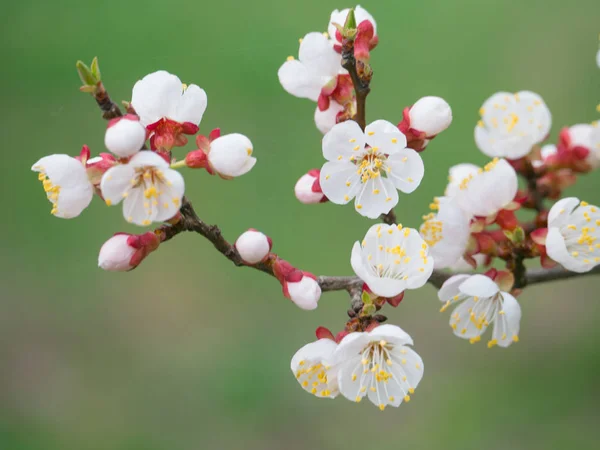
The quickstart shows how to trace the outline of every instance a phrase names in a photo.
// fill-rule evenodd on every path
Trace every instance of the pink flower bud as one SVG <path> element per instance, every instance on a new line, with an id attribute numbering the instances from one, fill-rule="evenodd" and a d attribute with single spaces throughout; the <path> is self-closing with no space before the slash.
<path id="1" fill-rule="evenodd" d="M 185 158 L 185 163 L 187 167 L 192 168 L 208 168 L 207 159 L 207 155 L 204 150 L 198 149 L 188 153 Z"/>
<path id="2" fill-rule="evenodd" d="M 117 163 L 115 157 L 108 153 L 102 153 L 98 156 L 93 158 L 87 159 L 86 164 L 86 171 L 89 179 L 91 183 L 95 186 L 99 185 L 102 177 L 106 171 L 113 167 Z"/>
<path id="3" fill-rule="evenodd" d="M 140 123 L 139 116 L 128 114 L 114 119 L 109 122 L 105 135 L 105 144 L 106 148 L 119 157 L 124 158 L 132 156 L 141 149 L 146 139 L 146 130 Z"/>
<path id="4" fill-rule="evenodd" d="M 430 139 L 443 131 L 449 127 L 452 121 L 452 111 L 448 103 L 443 98 L 432 96 L 428 96 L 420 99 L 410 108 L 409 112 L 410 124 L 410 128 L 414 130 L 422 133 L 424 138 Z"/>
<path id="5" fill-rule="evenodd" d="M 321 293 L 321 289 L 314 275 L 307 272 L 302 272 L 297 270 L 286 277 L 284 284 L 284 294 L 300 308 L 306 310 L 313 310 L 317 308 Z"/>
<path id="6" fill-rule="evenodd" d="M 250 229 L 239 236 L 235 243 L 235 247 L 239 253 L 243 261 L 248 265 L 253 265 L 266 260 L 268 257 L 272 247 L 272 240 L 261 232 L 253 229 Z"/>
<path id="7" fill-rule="evenodd" d="M 320 170 L 316 169 L 312 169 L 298 180 L 294 188 L 296 197 L 301 203 L 308 204 L 313 204 L 327 201 L 327 199 L 321 190 L 319 180 Z"/>
<path id="8" fill-rule="evenodd" d="M 157 235 L 152 232 L 148 232 L 141 235 L 132 235 L 124 233 L 118 233 L 105 242 L 100 250 L 98 262 L 99 267 L 108 271 L 128 271 L 133 269 L 139 265 L 145 257 L 159 246 L 160 241 Z"/>

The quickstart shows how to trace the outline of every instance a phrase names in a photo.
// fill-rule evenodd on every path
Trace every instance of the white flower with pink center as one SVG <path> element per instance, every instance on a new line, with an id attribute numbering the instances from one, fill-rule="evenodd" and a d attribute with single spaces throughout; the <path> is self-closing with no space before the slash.
<path id="1" fill-rule="evenodd" d="M 416 289 L 422 287 L 432 274 L 434 263 L 433 258 L 429 256 L 429 250 L 428 246 L 416 230 L 409 228 L 404 228 L 400 225 L 393 225 L 382 224 L 372 226 L 368 231 L 362 243 L 356 242 L 353 247 L 351 255 L 351 265 L 357 276 L 367 284 L 371 291 L 381 297 L 394 298 L 407 289 Z"/>
<path id="2" fill-rule="evenodd" d="M 161 157 L 152 151 L 141 151 L 132 157 L 128 163 L 118 165 L 108 170 L 101 179 L 100 187 L 103 197 L 108 205 L 115 205 L 123 201 L 123 215 L 127 221 L 139 225 L 147 226 L 154 222 L 162 222 L 171 218 L 179 211 L 184 191 L 184 180 L 180 173 L 170 168 L 168 163 Z"/>
<path id="3" fill-rule="evenodd" d="M 496 158 L 474 174 L 471 172 L 458 183 L 458 191 L 455 195 L 455 200 L 459 206 L 467 215 L 472 216 L 488 217 L 494 215 L 503 209 L 512 207 L 512 204 L 518 189 L 518 181 L 516 173 L 513 167 L 505 160 Z"/>
<path id="4" fill-rule="evenodd" d="M 198 130 L 198 126 L 207 107 L 207 97 L 205 91 L 194 84 L 184 85 L 178 77 L 165 71 L 157 71 L 146 76 L 135 84 L 133 88 L 131 104 L 140 119 L 141 124 L 151 132 L 150 138 L 152 147 L 166 152 L 174 146 L 181 146 L 187 144 L 187 139 L 183 134 L 195 134 Z"/>
<path id="5" fill-rule="evenodd" d="M 580 202 L 578 198 L 572 197 L 559 200 L 551 209 L 548 216 L 548 231 L 545 244 L 548 256 L 562 265 L 568 270 L 581 273 L 589 271 L 600 264 L 600 213 L 598 207 L 584 202 Z"/>
<path id="6" fill-rule="evenodd" d="M 514 94 L 505 92 L 498 92 L 486 100 L 480 110 L 481 119 L 475 128 L 475 141 L 480 150 L 485 154 L 491 157 L 504 157 L 510 159 L 519 159 L 530 153 L 533 146 L 543 141 L 549 133 L 552 121 L 550 111 L 539 95 L 529 91 L 522 91 Z"/>
<path id="7" fill-rule="evenodd" d="M 424 368 L 422 358 L 411 348 L 413 341 L 409 335 L 397 326 L 387 324 L 378 326 L 369 332 L 356 332 L 348 334 L 342 339 L 334 353 L 334 369 L 337 373 L 338 387 L 341 394 L 348 399 L 355 402 L 360 402 L 365 396 L 375 405 L 383 411 L 387 406 L 398 407 L 401 403 L 410 401 L 411 397 L 422 378 Z"/>
<path id="8" fill-rule="evenodd" d="M 355 198 L 355 208 L 361 215 L 371 218 L 387 213 L 398 203 L 398 190 L 409 194 L 419 186 L 424 174 L 423 161 L 417 152 L 406 147 L 406 137 L 391 123 L 380 119 L 367 126 L 364 133 L 355 121 L 347 121 L 336 125 L 324 136 L 322 144 L 323 156 L 329 161 L 323 165 L 320 175 L 320 183 L 322 191 L 331 202 L 338 204 L 346 204 Z"/>
<path id="9" fill-rule="evenodd" d="M 337 374 L 332 369 L 333 354 L 337 347 L 337 345 L 333 340 L 324 338 L 308 344 L 298 350 L 291 360 L 291 369 L 297 380 L 304 390 L 320 398 L 335 398 L 339 393 L 337 382 Z"/>
<path id="10" fill-rule="evenodd" d="M 501 291 L 500 287 L 488 276 L 477 274 L 475 275 L 455 275 L 446 281 L 438 293 L 438 297 L 444 304 L 441 310 L 443 312 L 452 305 L 458 305 L 451 314 L 450 325 L 455 335 L 468 340 L 472 343 L 478 342 L 488 326 L 493 325 L 492 339 L 488 343 L 488 347 L 498 346 L 507 347 L 518 340 L 521 312 L 520 304 L 510 293 Z"/>
<path id="11" fill-rule="evenodd" d="M 90 204 L 94 194 L 94 188 L 88 176 L 84 162 L 64 154 L 56 154 L 43 157 L 32 166 L 31 170 L 39 173 L 38 178 L 42 183 L 48 199 L 52 205 L 51 214 L 61 218 L 75 218 Z"/>

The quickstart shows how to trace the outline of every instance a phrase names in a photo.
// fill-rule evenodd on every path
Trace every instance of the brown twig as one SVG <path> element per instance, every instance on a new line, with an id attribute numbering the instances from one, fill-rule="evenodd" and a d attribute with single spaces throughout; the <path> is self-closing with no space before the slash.
<path id="1" fill-rule="evenodd" d="M 370 84 L 372 73 L 369 68 L 369 75 L 367 75 L 363 69 L 361 77 L 358 72 L 357 64 L 362 64 L 357 62 L 354 56 L 354 44 L 352 40 L 348 39 L 344 39 L 342 46 L 342 67 L 347 70 L 352 80 L 356 97 L 357 109 L 353 120 L 364 130 L 366 126 L 366 98 L 370 91 Z"/>
<path id="2" fill-rule="evenodd" d="M 122 113 L 118 105 L 114 103 L 111 99 L 102 82 L 101 81 L 96 85 L 96 89 L 93 95 L 98 105 L 103 113 L 103 118 L 107 120 L 122 116 Z"/>

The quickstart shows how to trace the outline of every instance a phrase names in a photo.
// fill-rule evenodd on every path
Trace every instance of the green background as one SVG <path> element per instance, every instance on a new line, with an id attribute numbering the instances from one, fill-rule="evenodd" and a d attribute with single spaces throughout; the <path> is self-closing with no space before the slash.
<path id="1" fill-rule="evenodd" d="M 113 232 L 141 230 L 125 223 L 119 207 L 108 208 L 98 200 L 76 220 L 55 219 L 31 165 L 47 153 L 77 154 L 85 142 L 95 153 L 103 151 L 104 124 L 91 96 L 79 93 L 74 61 L 99 56 L 104 81 L 114 100 L 129 100 L 134 81 L 161 68 L 206 89 L 210 103 L 200 127 L 205 134 L 215 127 L 248 135 L 253 142 L 258 163 L 250 173 L 231 182 L 188 170 L 186 192 L 204 221 L 218 223 L 229 240 L 251 226 L 272 236 L 277 254 L 316 274 L 350 275 L 349 249 L 372 223 L 347 206 L 298 204 L 293 195 L 294 181 L 308 169 L 321 166 L 320 136 L 313 123 L 314 103 L 289 96 L 278 83 L 276 71 L 288 55 L 297 55 L 298 38 L 310 31 L 324 31 L 331 11 L 351 5 L 327 0 L 283 1 L 41 1 L 24 0 L 3 4 L 0 21 L 2 70 L 0 121 L 3 149 L 0 279 L 0 448 L 14 450 L 164 450 L 218 448 L 271 449 L 482 449 L 536 449 L 593 448 L 598 443 L 600 310 L 596 304 L 600 279 L 588 278 L 527 289 L 522 296 L 521 342 L 506 350 L 453 338 L 432 286 L 410 293 L 397 310 L 389 311 L 390 320 L 411 333 L 426 367 L 424 378 L 410 403 L 383 413 L 370 404 L 317 399 L 303 392 L 288 369 L 292 354 L 312 339 L 319 324 L 341 330 L 349 300 L 343 293 L 324 294 L 316 312 L 301 311 L 282 296 L 279 285 L 267 276 L 233 266 L 197 235 L 181 235 L 158 250 L 133 273 L 106 273 L 96 268 L 98 249 Z M 600 12 L 598 0 L 506 0 L 500 1 L 426 0 L 418 1 L 374 1 L 364 5 L 377 19 L 381 45 L 371 54 L 375 74 L 368 102 L 368 119 L 400 120 L 402 108 L 424 95 L 441 95 L 453 106 L 454 124 L 423 153 L 427 175 L 414 195 L 402 195 L 396 213 L 405 225 L 416 227 L 432 196 L 442 194 L 449 165 L 468 161 L 484 163 L 471 137 L 481 103 L 496 90 L 532 90 L 541 94 L 553 112 L 553 140 L 562 126 L 598 119 L 600 69 L 596 65 Z M 592 173 L 568 191 L 598 205 L 599 177 Z"/>

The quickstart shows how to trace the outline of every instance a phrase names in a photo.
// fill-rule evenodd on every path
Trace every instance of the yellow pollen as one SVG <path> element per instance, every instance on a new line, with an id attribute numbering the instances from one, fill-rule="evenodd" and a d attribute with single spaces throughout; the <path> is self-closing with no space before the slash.
<path id="1" fill-rule="evenodd" d="M 287 61 L 291 61 L 295 60 L 294 56 L 288 56 L 287 59 Z"/>
<path id="2" fill-rule="evenodd" d="M 250 156 L 252 154 L 253 150 L 254 149 L 248 148 L 247 149 L 247 155 Z"/>
<path id="3" fill-rule="evenodd" d="M 519 342 L 519 339 L 518 335 L 513 335 L 512 339 L 514 343 L 515 342 Z"/>
<path id="4" fill-rule="evenodd" d="M 379 407 L 380 410 L 383 411 L 385 410 L 385 406 L 384 404 L 380 404 Z"/>
<path id="5" fill-rule="evenodd" d="M 391 141 L 393 143 L 397 143 L 397 141 L 398 143 L 397 138 L 392 138 Z"/>
<path id="6" fill-rule="evenodd" d="M 584 207 L 589 205 L 589 203 L 585 201 L 581 201 L 580 205 Z"/>
<path id="7" fill-rule="evenodd" d="M 362 205 L 358 204 L 356 205 L 356 209 L 360 210 L 361 208 L 362 210 Z"/>
<path id="8" fill-rule="evenodd" d="M 369 131 L 367 134 L 370 136 L 374 135 L 376 133 L 373 131 Z"/>
<path id="9" fill-rule="evenodd" d="M 404 401 L 407 402 L 411 401 L 410 400 L 410 396 L 408 395 L 407 395 L 404 397 Z"/>
<path id="10" fill-rule="evenodd" d="M 489 340 L 487 344 L 488 348 L 491 348 L 495 346 L 496 344 L 497 346 L 497 340 L 495 339 Z"/>
<path id="11" fill-rule="evenodd" d="M 410 389 L 409 387 L 409 392 L 410 394 L 414 394 L 415 390 L 415 389 L 411 387 Z"/>
<path id="12" fill-rule="evenodd" d="M 111 206 L 112 205 L 112 201 L 110 199 L 106 199 L 105 202 L 107 206 Z"/>
<path id="13" fill-rule="evenodd" d="M 356 374 L 352 374 L 352 381 L 356 381 L 357 377 L 357 376 Z"/>

